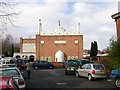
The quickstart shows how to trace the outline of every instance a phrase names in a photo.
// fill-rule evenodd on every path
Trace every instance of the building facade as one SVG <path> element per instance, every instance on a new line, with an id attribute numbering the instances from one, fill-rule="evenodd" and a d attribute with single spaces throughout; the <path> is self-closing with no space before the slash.
<path id="1" fill-rule="evenodd" d="M 118 3 L 118 13 L 117 13 L 113 15 L 112 16 L 113 19 L 115 19 L 116 25 L 117 37 L 118 40 L 120 40 L 120 0 Z"/>
<path id="2" fill-rule="evenodd" d="M 60 21 L 58 27 L 53 31 L 55 32 L 50 33 L 46 33 L 42 32 L 42 30 L 39 31 L 39 34 L 36 34 L 36 38 L 32 39 L 26 38 L 21 37 L 20 40 L 20 54 L 22 54 L 23 55 L 19 57 L 24 57 L 29 59 L 30 56 L 35 58 L 33 59 L 36 60 L 46 60 L 50 62 L 64 62 L 64 60 L 75 59 L 79 59 L 83 58 L 83 36 L 80 31 L 80 25 L 78 22 L 77 29 L 73 32 L 66 32 L 66 30 L 60 26 Z"/>
<path id="3" fill-rule="evenodd" d="M 120 40 L 120 12 L 117 13 L 113 15 L 112 16 L 113 19 L 115 19 L 116 25 L 117 37 L 118 40 Z"/>

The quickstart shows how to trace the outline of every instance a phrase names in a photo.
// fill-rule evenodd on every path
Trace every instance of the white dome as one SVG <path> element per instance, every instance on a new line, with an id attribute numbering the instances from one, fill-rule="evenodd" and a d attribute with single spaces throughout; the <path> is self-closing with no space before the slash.
<path id="1" fill-rule="evenodd" d="M 61 33 L 65 32 L 65 28 L 64 30 L 63 28 L 59 26 L 60 27 L 56 28 L 54 32 L 57 33 Z"/>
<path id="2" fill-rule="evenodd" d="M 55 58 L 57 59 L 57 62 L 64 62 L 64 53 L 60 50 L 55 54 Z"/>

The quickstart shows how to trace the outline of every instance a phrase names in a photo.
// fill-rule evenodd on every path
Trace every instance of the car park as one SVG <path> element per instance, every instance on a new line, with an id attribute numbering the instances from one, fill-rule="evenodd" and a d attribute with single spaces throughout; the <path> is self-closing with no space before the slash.
<path id="1" fill-rule="evenodd" d="M 17 67 L 21 70 L 23 69 L 27 69 L 25 68 L 27 67 L 24 60 L 22 59 L 18 59 L 16 62 Z"/>
<path id="2" fill-rule="evenodd" d="M 1 76 L 0 79 L 0 90 L 19 90 L 19 87 L 17 83 L 13 78 L 11 75 L 11 77 L 7 76 Z"/>
<path id="3" fill-rule="evenodd" d="M 45 69 L 49 69 L 50 67 L 50 69 L 54 68 L 54 65 L 51 63 L 47 61 L 34 61 L 33 63 L 33 67 L 34 69 L 38 69 L 42 68 Z"/>
<path id="4" fill-rule="evenodd" d="M 81 67 L 83 68 L 78 68 L 76 72 L 76 77 L 80 77 L 79 76 L 83 77 L 87 77 L 89 79 L 87 80 L 91 80 L 90 81 L 95 79 L 98 78 L 107 78 L 106 71 L 106 70 L 103 64 L 87 63 L 89 64 L 85 64 Z"/>
<path id="5" fill-rule="evenodd" d="M 112 70 L 110 76 L 110 78 L 112 81 L 112 83 L 113 81 L 117 88 L 120 88 L 120 69 L 115 69 L 117 70 Z"/>
<path id="6" fill-rule="evenodd" d="M 20 89 L 25 89 L 26 86 L 25 81 L 22 74 L 18 68 L 14 67 L 10 68 L 0 68 L 0 76 L 12 76 L 14 78 L 18 85 Z"/>

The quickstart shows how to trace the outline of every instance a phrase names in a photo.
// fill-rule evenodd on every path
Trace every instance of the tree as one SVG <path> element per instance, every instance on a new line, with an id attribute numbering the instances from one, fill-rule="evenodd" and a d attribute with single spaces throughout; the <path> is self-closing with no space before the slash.
<path id="1" fill-rule="evenodd" d="M 93 50 L 94 46 L 94 44 L 95 43 L 91 42 L 91 48 L 90 53 L 90 57 L 93 57 L 94 50 L 93 52 L 94 48 Z"/>
<path id="2" fill-rule="evenodd" d="M 112 69 L 119 69 L 120 67 L 119 63 L 120 65 L 120 41 L 117 41 L 113 39 L 110 39 L 110 46 L 108 48 L 108 52 L 110 61 L 110 65 Z"/>
<path id="3" fill-rule="evenodd" d="M 13 57 L 14 53 L 14 45 L 12 44 L 10 55 L 10 57 Z"/>
<path id="4" fill-rule="evenodd" d="M 0 1 L 0 53 L 1 55 L 5 54 L 4 55 L 8 55 L 8 51 L 6 51 L 2 52 L 3 50 L 4 49 L 5 49 L 3 44 L 4 42 L 3 43 L 3 38 L 6 37 L 5 35 L 7 31 L 7 24 L 9 24 L 9 23 L 13 25 L 11 26 L 15 26 L 14 21 L 15 16 L 16 16 L 20 13 L 15 12 L 15 5 L 16 7 L 18 3 L 16 2 L 11 2 L 11 0 L 10 1 L 6 0 L 2 0 L 4 1 Z M 5 53 L 6 52 L 6 54 Z"/>
<path id="5" fill-rule="evenodd" d="M 98 49 L 97 42 L 95 41 L 90 43 L 92 44 L 91 45 L 90 56 L 92 60 L 96 60 L 97 52 L 98 54 Z"/>
<path id="6" fill-rule="evenodd" d="M 5 3 L 5 1 L 1 1 L 0 4 L 0 15 L 1 23 L 5 22 L 4 21 L 4 20 L 8 20 L 12 25 L 14 25 L 13 21 L 13 17 L 14 17 L 19 14 L 15 12 L 14 9 L 14 7 L 18 4 L 15 2 L 10 2 L 6 1 Z"/>

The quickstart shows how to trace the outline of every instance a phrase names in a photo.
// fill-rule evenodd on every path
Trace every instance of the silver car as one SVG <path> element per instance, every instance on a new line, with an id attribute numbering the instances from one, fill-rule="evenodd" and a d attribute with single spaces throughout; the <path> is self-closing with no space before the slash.
<path id="1" fill-rule="evenodd" d="M 11 67 L 13 68 L 0 68 L 0 76 L 12 76 L 18 84 L 19 88 L 21 89 L 25 89 L 26 85 L 25 86 L 25 81 L 19 69 L 15 67 Z"/>
<path id="2" fill-rule="evenodd" d="M 79 67 L 78 70 L 76 72 L 76 77 L 82 76 L 83 77 L 87 77 L 89 81 L 90 80 L 93 80 L 95 78 L 107 78 L 106 72 L 105 68 L 103 64 L 95 64 L 91 63 L 93 64 L 90 63 L 88 64 L 83 65 L 81 69 Z"/>

